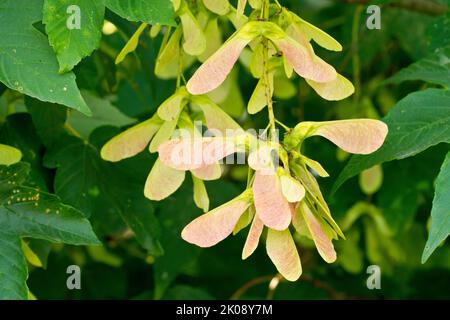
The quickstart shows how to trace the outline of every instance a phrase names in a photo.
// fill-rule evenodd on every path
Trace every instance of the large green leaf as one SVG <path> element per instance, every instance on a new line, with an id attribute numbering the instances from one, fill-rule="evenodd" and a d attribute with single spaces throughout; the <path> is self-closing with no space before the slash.
<path id="1" fill-rule="evenodd" d="M 450 44 L 450 27 L 449 29 L 450 21 L 450 10 L 444 15 L 443 15 L 436 20 L 428 27 L 427 33 L 429 40 L 429 46 L 428 44 L 430 50 L 435 50 L 442 47 Z"/>
<path id="2" fill-rule="evenodd" d="M 366 169 L 380 163 L 397 159 L 401 159 L 409 157 L 421 152 L 434 145 L 444 142 L 450 142 L 450 91 L 437 89 L 429 89 L 412 93 L 397 103 L 397 104 L 383 120 L 389 127 L 389 133 L 384 144 L 379 150 L 372 154 L 368 155 L 359 155 L 353 156 L 338 178 L 333 189 L 337 190 L 345 181 Z"/>
<path id="3" fill-rule="evenodd" d="M 409 80 L 419 80 L 442 85 L 447 87 L 450 86 L 450 47 L 446 47 L 435 52 L 427 57 L 412 64 L 399 72 L 387 81 L 387 83 L 398 83 Z"/>
<path id="4" fill-rule="evenodd" d="M 98 47 L 101 37 L 101 30 L 103 23 L 104 13 L 105 9 L 103 0 L 44 0 L 43 15 L 43 22 L 51 45 L 56 53 L 59 64 L 59 72 L 62 73 L 69 71 L 85 57 L 89 55 Z M 68 28 L 67 23 L 70 16 L 67 12 L 68 8 L 73 5 L 77 5 L 80 10 L 80 28 Z"/>
<path id="5" fill-rule="evenodd" d="M 5 231 L 0 228 L 0 300 L 11 299 L 17 300 L 18 299 L 26 299 L 28 292 L 26 281 L 28 277 L 27 265 L 21 247 L 21 240 L 16 235 Z"/>
<path id="6" fill-rule="evenodd" d="M 39 99 L 39 100 L 62 104 L 90 115 L 90 110 L 84 101 L 78 89 L 73 72 L 62 75 L 58 73 L 58 63 L 54 53 L 51 48 L 46 37 L 32 25 L 41 20 L 43 0 L 0 0 L 0 81 L 10 88 Z"/>
<path id="7" fill-rule="evenodd" d="M 431 226 L 428 239 L 422 256 L 422 262 L 424 263 L 438 246 L 447 238 L 450 233 L 450 159 L 450 151 L 446 157 L 442 166 L 436 182 L 436 188 L 431 215 Z"/>
<path id="8" fill-rule="evenodd" d="M 46 240 L 53 242 L 64 243 L 76 245 L 98 244 L 100 243 L 93 232 L 89 222 L 79 211 L 62 203 L 58 197 L 41 191 L 39 189 L 21 185 L 28 175 L 30 167 L 25 163 L 19 163 L 8 167 L 0 165 L 0 281 L 0 299 L 27 299 L 28 291 L 25 282 L 28 276 L 27 269 L 21 248 L 20 237 L 27 237 Z"/>
<path id="9" fill-rule="evenodd" d="M 150 24 L 175 25 L 174 15 L 172 2 L 167 0 L 154 0 L 150 1 L 146 0 L 105 0 L 108 8 L 127 20 L 134 21 L 145 22 Z"/>

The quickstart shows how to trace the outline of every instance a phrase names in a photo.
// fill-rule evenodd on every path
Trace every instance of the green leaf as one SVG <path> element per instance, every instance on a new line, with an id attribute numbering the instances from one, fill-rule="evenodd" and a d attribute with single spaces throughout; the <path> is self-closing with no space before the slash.
<path id="1" fill-rule="evenodd" d="M 386 83 L 395 83 L 397 84 L 409 80 L 420 80 L 436 84 L 439 84 L 447 87 L 450 86 L 450 46 L 437 51 L 427 57 L 412 64 L 399 72 L 391 78 L 386 81 Z"/>
<path id="2" fill-rule="evenodd" d="M 383 146 L 374 153 L 367 155 L 356 155 L 352 157 L 338 178 L 333 188 L 334 192 L 346 181 L 364 170 L 378 164 L 396 159 L 402 159 L 412 156 L 425 150 L 434 145 L 444 142 L 450 142 L 450 91 L 435 89 L 428 89 L 426 90 L 412 93 L 400 101 L 396 105 L 383 120 L 389 126 L 389 133 Z"/>
<path id="3" fill-rule="evenodd" d="M 431 24 L 428 28 L 427 33 L 429 40 L 428 46 L 430 50 L 435 50 L 442 47 L 446 46 L 450 44 L 450 27 L 449 29 L 450 21 L 450 10 L 446 14 L 440 17 Z"/>
<path id="4" fill-rule="evenodd" d="M 28 289 L 26 283 L 28 276 L 26 261 L 23 255 L 21 247 L 21 240 L 15 235 L 5 231 L 0 228 L 0 300 L 8 300 L 27 299 L 28 293 Z"/>
<path id="5" fill-rule="evenodd" d="M 84 139 L 88 139 L 93 130 L 100 126 L 109 125 L 119 126 L 119 127 L 128 125 L 134 123 L 135 120 L 125 115 L 121 112 L 107 100 L 98 97 L 87 91 L 82 91 L 82 95 L 92 111 L 92 116 L 88 117 L 80 112 L 74 111 L 69 113 L 67 119 L 68 124 L 78 132 Z"/>
<path id="6" fill-rule="evenodd" d="M 154 0 L 150 1 L 146 0 L 105 0 L 107 8 L 114 12 L 127 20 L 139 22 L 145 22 L 149 24 L 157 24 L 175 26 L 174 13 L 172 2 L 165 0 Z"/>
<path id="7" fill-rule="evenodd" d="M 89 56 L 99 45 L 102 33 L 101 30 L 103 23 L 105 9 L 103 0 L 44 0 L 43 15 L 43 22 L 51 45 L 56 53 L 59 64 L 59 72 L 64 73 L 69 71 L 85 57 Z M 77 13 L 67 13 L 72 5 L 78 6 L 80 15 L 80 28 L 68 28 L 71 16 Z"/>
<path id="8" fill-rule="evenodd" d="M 100 243 L 93 232 L 89 222 L 80 212 L 73 208 L 62 204 L 59 198 L 53 195 L 43 192 L 38 189 L 22 185 L 30 169 L 27 163 L 19 163 L 8 167 L 0 166 L 0 293 L 0 299 L 28 299 L 28 290 L 26 284 L 28 273 L 24 256 L 22 250 L 21 237 L 27 237 L 77 245 L 88 244 L 96 245 Z"/>
<path id="9" fill-rule="evenodd" d="M 447 238 L 450 233 L 450 196 L 449 198 L 450 190 L 450 151 L 446 157 L 442 166 L 436 182 L 436 188 L 431 215 L 431 226 L 428 239 L 422 256 L 422 263 L 426 262 L 435 249 Z"/>
<path id="10" fill-rule="evenodd" d="M 39 136 L 46 147 L 51 147 L 56 140 L 63 134 L 65 133 L 64 125 L 67 117 L 67 109 L 60 105 L 48 103 L 29 97 L 25 97 L 25 103 L 32 118 L 33 124 Z"/>
<path id="11" fill-rule="evenodd" d="M 58 63 L 46 37 L 32 25 L 41 19 L 43 0 L 30 1 L 26 0 L 1 0 L 0 5 L 0 81 L 10 88 L 41 100 L 64 105 L 89 115 L 90 111 L 79 91 L 75 80 L 75 76 L 72 72 L 62 75 L 58 73 Z"/>

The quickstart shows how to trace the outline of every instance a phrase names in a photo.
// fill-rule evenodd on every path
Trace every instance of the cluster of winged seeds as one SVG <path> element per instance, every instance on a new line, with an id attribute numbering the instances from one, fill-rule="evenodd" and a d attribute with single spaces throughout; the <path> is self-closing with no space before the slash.
<path id="1" fill-rule="evenodd" d="M 272 100 L 276 76 L 280 74 L 288 78 L 299 75 L 323 98 L 329 100 L 341 100 L 353 94 L 354 88 L 350 81 L 336 72 L 334 68 L 316 55 L 311 42 L 333 51 L 342 51 L 342 46 L 332 37 L 275 2 L 271 4 L 269 0 L 250 0 L 251 13 L 248 17 L 244 15 L 246 1 L 239 1 L 238 8 L 233 8 L 227 0 L 205 0 L 193 3 L 183 0 L 173 1 L 180 24 L 175 30 L 165 29 L 164 38 L 154 72 L 161 78 L 177 78 L 177 90 L 159 108 L 153 117 L 123 132 L 108 142 L 102 149 L 102 158 L 111 161 L 118 161 L 135 155 L 149 146 L 150 153 L 158 152 L 159 156 L 150 172 L 144 190 L 146 197 L 152 200 L 161 200 L 173 194 L 183 183 L 187 170 L 193 177 L 195 204 L 206 212 L 185 227 L 181 235 L 183 239 L 201 247 L 210 247 L 250 225 L 242 256 L 244 260 L 254 253 L 265 228 L 267 232 L 265 243 L 268 255 L 278 270 L 287 280 L 294 281 L 300 277 L 302 270 L 299 254 L 291 232 L 294 231 L 313 240 L 319 253 L 327 263 L 337 260 L 332 240 L 345 237 L 331 214 L 314 176 L 328 177 L 322 165 L 300 153 L 303 141 L 312 136 L 322 136 L 349 153 L 368 154 L 377 150 L 384 142 L 388 129 L 384 123 L 376 120 L 365 119 L 319 122 L 302 122 L 293 128 L 287 128 L 283 141 L 278 141 L 276 123 Z M 237 122 L 217 105 L 211 93 L 218 90 L 247 46 L 251 53 L 249 69 L 258 82 L 247 106 L 248 114 L 255 114 L 267 108 L 269 121 L 267 136 L 256 136 L 243 130 Z M 248 153 L 247 163 L 249 172 L 247 187 L 239 196 L 213 210 L 209 210 L 209 200 L 204 181 L 219 179 L 222 173 L 221 160 L 235 153 Z M 218 21 L 225 23 L 228 19 L 236 30 L 233 35 L 222 44 Z M 197 60 L 203 63 L 183 86 L 183 71 Z M 194 121 L 199 119 L 215 134 L 205 137 Z"/>

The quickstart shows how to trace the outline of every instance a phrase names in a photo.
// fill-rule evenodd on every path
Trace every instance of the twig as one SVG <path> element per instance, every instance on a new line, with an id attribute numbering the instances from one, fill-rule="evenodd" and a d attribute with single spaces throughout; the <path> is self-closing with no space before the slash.
<path id="1" fill-rule="evenodd" d="M 262 276 L 251 280 L 246 283 L 237 290 L 236 291 L 230 298 L 230 300 L 237 300 L 246 292 L 251 288 L 257 285 L 269 282 L 276 276 L 272 275 L 268 275 L 266 276 Z"/>

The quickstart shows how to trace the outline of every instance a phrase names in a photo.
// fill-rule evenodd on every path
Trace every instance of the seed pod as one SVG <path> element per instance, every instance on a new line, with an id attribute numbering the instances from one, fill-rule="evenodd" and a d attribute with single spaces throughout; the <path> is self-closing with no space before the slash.
<path id="1" fill-rule="evenodd" d="M 101 157 L 105 160 L 115 162 L 134 156 L 145 149 L 162 124 L 162 120 L 155 114 L 151 119 L 147 120 L 132 127 L 121 133 L 110 140 L 104 145 L 101 151 Z"/>
<path id="2" fill-rule="evenodd" d="M 157 158 L 150 172 L 145 185 L 144 192 L 145 195 L 148 199 L 158 201 L 162 200 L 166 198 L 175 192 L 180 187 L 183 182 L 185 178 L 185 171 L 176 170 L 165 165 Z"/>
<path id="3" fill-rule="evenodd" d="M 290 281 L 296 281 L 301 276 L 302 270 L 300 259 L 296 246 L 289 230 L 280 231 L 269 229 L 267 234 L 266 247 L 268 255 L 276 267 L 283 277 Z"/>

